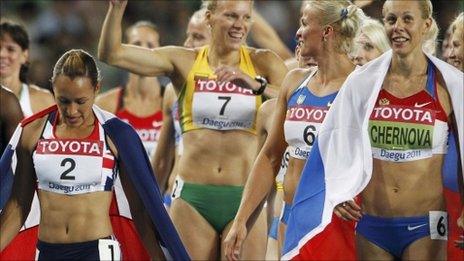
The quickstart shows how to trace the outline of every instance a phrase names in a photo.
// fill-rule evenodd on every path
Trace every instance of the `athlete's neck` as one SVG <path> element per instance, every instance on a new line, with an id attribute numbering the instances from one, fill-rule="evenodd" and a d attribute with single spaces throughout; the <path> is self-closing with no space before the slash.
<path id="1" fill-rule="evenodd" d="M 355 67 L 346 54 L 335 52 L 326 52 L 325 55 L 317 58 L 318 66 L 317 78 L 320 82 L 321 86 L 323 86 L 334 80 L 341 78 L 345 78 L 353 71 Z"/>
<path id="2" fill-rule="evenodd" d="M 219 66 L 237 66 L 240 62 L 240 51 L 238 50 L 230 50 L 212 43 L 209 48 L 208 53 L 208 62 L 210 66 L 210 67 L 215 68 Z"/>
<path id="3" fill-rule="evenodd" d="M 20 91 L 21 93 L 22 83 L 19 78 L 19 75 L 11 75 L 13 76 L 5 77 L 1 77 L 0 80 L 0 84 L 11 90 L 16 96 L 19 100 Z"/>
<path id="4" fill-rule="evenodd" d="M 160 83 L 156 77 L 144 77 L 136 75 L 131 73 L 128 80 L 126 87 L 126 93 L 134 98 L 149 99 L 155 98 L 160 96 Z"/>
<path id="5" fill-rule="evenodd" d="M 420 48 L 416 48 L 413 52 L 408 55 L 403 56 L 393 53 L 392 61 L 390 69 L 391 74 L 403 76 L 403 77 L 407 78 L 421 74 L 426 70 L 427 66 L 427 59 L 425 55 Z"/>

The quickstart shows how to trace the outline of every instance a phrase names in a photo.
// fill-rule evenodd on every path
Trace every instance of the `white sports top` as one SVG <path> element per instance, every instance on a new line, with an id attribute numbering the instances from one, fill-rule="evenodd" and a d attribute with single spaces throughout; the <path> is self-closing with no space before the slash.
<path id="1" fill-rule="evenodd" d="M 111 191 L 113 186 L 113 182 L 117 174 L 117 170 L 114 156 L 108 148 L 103 128 L 96 119 L 92 134 L 88 137 L 83 139 L 60 139 L 55 136 L 55 127 L 58 116 L 58 112 L 52 112 L 48 119 L 42 134 L 33 153 L 33 160 L 38 182 L 39 189 L 61 194 L 71 195 L 102 191 Z"/>
<path id="2" fill-rule="evenodd" d="M 29 87 L 27 84 L 23 83 L 22 82 L 19 100 L 20 105 L 25 118 L 31 116 L 33 113 L 31 105 L 29 89 Z"/>

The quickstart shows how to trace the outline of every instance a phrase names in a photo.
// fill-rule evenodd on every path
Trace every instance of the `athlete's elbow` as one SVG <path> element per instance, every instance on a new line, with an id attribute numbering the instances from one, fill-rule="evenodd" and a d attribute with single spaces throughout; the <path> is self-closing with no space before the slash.
<path id="1" fill-rule="evenodd" d="M 110 65 L 114 65 L 117 63 L 117 59 L 118 53 L 117 48 L 110 48 L 102 44 L 98 46 L 98 59 L 103 62 Z"/>

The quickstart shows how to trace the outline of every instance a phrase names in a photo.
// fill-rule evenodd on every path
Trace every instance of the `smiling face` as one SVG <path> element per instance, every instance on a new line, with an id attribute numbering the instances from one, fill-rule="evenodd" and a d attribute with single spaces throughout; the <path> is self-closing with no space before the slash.
<path id="1" fill-rule="evenodd" d="M 455 31 L 451 34 L 450 41 L 450 49 L 449 62 L 454 66 L 462 71 L 464 71 L 464 44 L 463 40 L 464 34 L 464 30 L 462 26 L 458 27 L 457 27 Z"/>
<path id="2" fill-rule="evenodd" d="M 211 33 L 213 42 L 222 45 L 227 49 L 238 50 L 241 45 L 245 43 L 248 34 L 252 23 L 251 19 L 252 7 L 252 1 L 225 1 L 219 0 L 216 9 L 212 11 L 208 10 L 206 13 L 207 22 L 211 27 Z"/>
<path id="3" fill-rule="evenodd" d="M 300 49 L 300 57 L 313 57 L 317 59 L 323 48 L 323 28 L 320 24 L 318 17 L 319 14 L 318 11 L 308 5 L 307 4 L 303 11 L 302 16 L 300 20 L 300 26 L 296 34 L 296 38 Z"/>
<path id="4" fill-rule="evenodd" d="M 356 51 L 354 55 L 354 61 L 356 65 L 360 65 L 361 66 L 374 59 L 378 57 L 383 53 L 378 50 L 378 49 L 374 47 L 374 45 L 370 39 L 363 33 L 362 33 L 356 38 L 355 42 L 356 46 Z"/>
<path id="5" fill-rule="evenodd" d="M 92 107 L 100 85 L 93 86 L 90 78 L 86 77 L 76 77 L 73 79 L 64 75 L 58 75 L 53 82 L 53 88 L 55 97 L 55 101 L 57 105 L 63 121 L 68 127 L 79 127 L 85 125 L 93 124 L 93 116 Z"/>
<path id="6" fill-rule="evenodd" d="M 127 34 L 127 40 L 128 44 L 130 44 L 152 49 L 160 46 L 159 40 L 159 36 L 158 32 L 146 26 L 139 26 L 131 29 Z"/>
<path id="7" fill-rule="evenodd" d="M 15 77 L 19 77 L 21 65 L 26 63 L 28 58 L 28 50 L 23 50 L 19 44 L 15 42 L 11 36 L 7 33 L 4 33 L 0 40 L 0 78 Z"/>
<path id="8" fill-rule="evenodd" d="M 424 37 L 431 26 L 432 22 L 430 18 L 423 18 L 418 1 L 390 1 L 385 2 L 383 11 L 384 15 L 384 21 L 386 32 L 390 42 L 393 52 L 404 57 L 414 51 L 421 51 Z"/>

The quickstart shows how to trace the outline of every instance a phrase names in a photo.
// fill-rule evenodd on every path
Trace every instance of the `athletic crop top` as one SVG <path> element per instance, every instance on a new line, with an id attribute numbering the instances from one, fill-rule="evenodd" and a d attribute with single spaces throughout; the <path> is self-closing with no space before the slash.
<path id="1" fill-rule="evenodd" d="M 438 99 L 435 67 L 429 63 L 427 75 L 426 89 L 406 98 L 397 98 L 385 90 L 381 90 L 377 99 L 376 104 L 371 114 L 369 124 L 369 134 L 374 158 L 386 161 L 405 162 L 423 159 L 431 157 L 435 154 L 446 154 L 447 150 L 448 128 L 448 117 L 440 104 Z"/>
<path id="2" fill-rule="evenodd" d="M 251 89 L 241 87 L 229 82 L 220 83 L 215 80 L 216 78 L 213 71 L 209 66 L 208 61 L 208 45 L 201 49 L 187 78 L 184 86 L 179 96 L 179 110 L 182 133 L 193 130 L 204 128 L 216 130 L 243 130 L 255 133 L 255 123 L 257 111 L 262 102 L 261 95 L 257 96 L 253 94 Z M 247 49 L 243 45 L 240 49 L 240 63 L 239 68 L 254 79 L 256 74 Z"/>
<path id="3" fill-rule="evenodd" d="M 38 181 L 38 187 L 39 189 L 60 194 L 72 195 L 102 191 L 111 191 L 117 172 L 114 155 L 108 148 L 103 128 L 96 119 L 93 132 L 87 138 L 81 139 L 60 139 L 55 136 L 55 127 L 58 117 L 58 112 L 51 112 L 41 136 L 33 153 L 33 162 Z"/>
<path id="4" fill-rule="evenodd" d="M 125 88 L 120 88 L 120 91 L 117 111 L 115 115 L 119 118 L 132 126 L 135 130 L 139 136 L 146 150 L 148 155 L 155 151 L 159 137 L 160 131 L 162 124 L 162 111 L 160 110 L 148 116 L 144 117 L 139 117 L 131 113 L 124 108 L 123 102 L 124 92 Z"/>
<path id="5" fill-rule="evenodd" d="M 322 97 L 315 96 L 306 86 L 315 73 L 316 72 L 312 72 L 293 93 L 287 103 L 287 112 L 284 127 L 285 140 L 289 146 L 290 157 L 305 160 L 308 158 L 311 148 L 322 123 L 330 107 L 338 92 L 333 93 Z"/>

